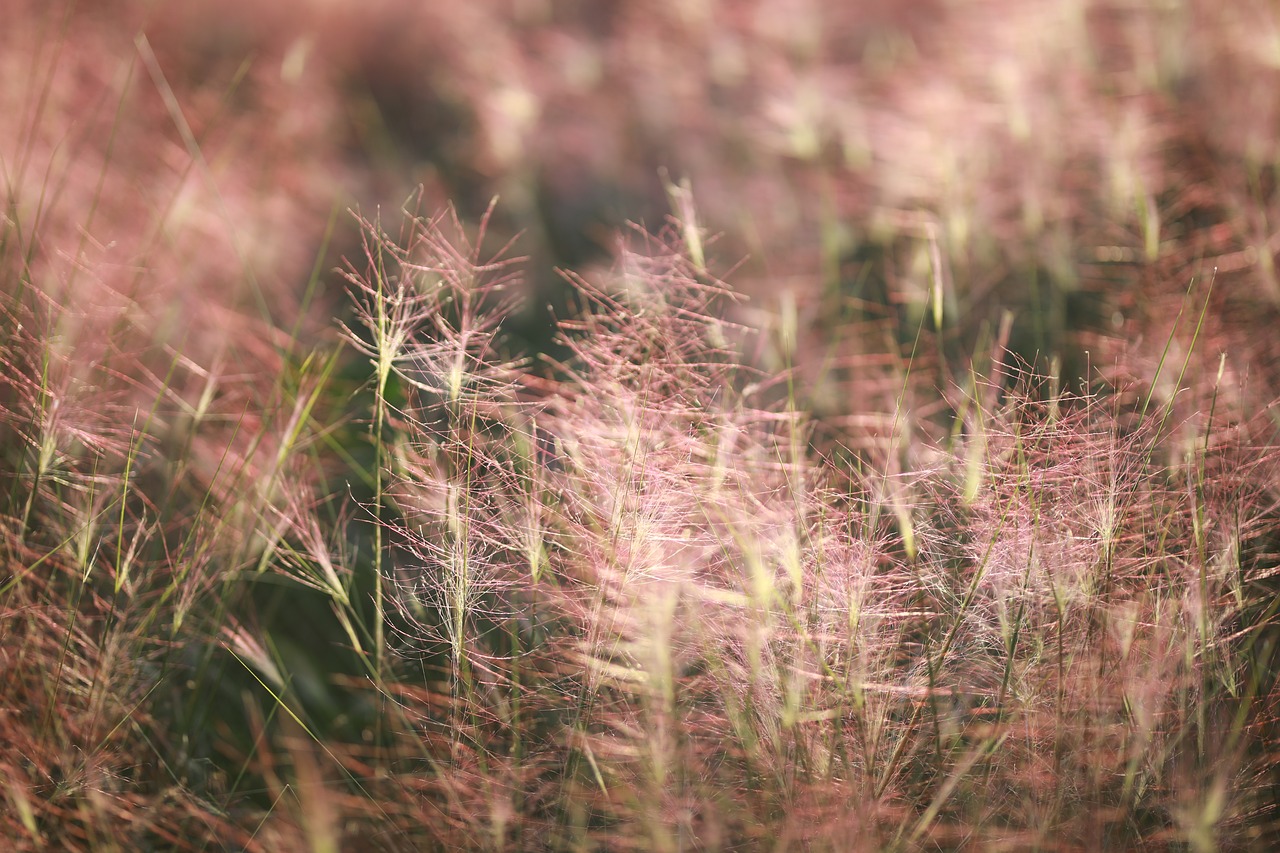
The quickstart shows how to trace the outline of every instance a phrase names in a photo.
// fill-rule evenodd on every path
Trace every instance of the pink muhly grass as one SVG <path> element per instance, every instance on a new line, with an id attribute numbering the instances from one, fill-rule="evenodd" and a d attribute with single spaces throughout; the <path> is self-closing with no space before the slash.
<path id="1" fill-rule="evenodd" d="M 464 357 L 468 376 L 502 367 L 489 383 L 423 383 L 393 420 L 404 433 L 386 495 L 397 516 L 390 521 L 401 637 L 423 650 L 444 643 L 454 678 L 448 697 L 423 698 L 455 723 L 432 767 L 464 839 L 521 837 L 558 847 L 589 838 L 653 850 L 777 837 L 819 846 L 945 843 L 973 832 L 991 841 L 1063 838 L 1087 846 L 1112 831 L 1113 813 L 1146 826 L 1188 821 L 1199 780 L 1181 743 L 1185 726 L 1203 733 L 1203 756 L 1215 749 L 1209 721 L 1226 699 L 1205 678 L 1220 664 L 1245 679 L 1224 645 L 1235 619 L 1229 607 L 1207 621 L 1196 615 L 1234 589 L 1223 564 L 1266 503 L 1258 493 L 1214 486 L 1221 469 L 1202 464 L 1194 492 L 1178 491 L 1191 469 L 1163 470 L 1151 450 L 1164 439 L 1161 413 L 1124 424 L 1100 397 L 1037 401 L 1019 385 L 1002 400 L 983 392 L 983 415 L 965 439 L 908 458 L 931 463 L 907 474 L 853 474 L 807 449 L 809 430 L 797 413 L 760 399 L 772 380 L 743 365 L 744 330 L 720 320 L 729 291 L 686 258 L 670 235 L 645 241 L 643 254 L 624 254 L 608 285 L 573 277 L 584 310 L 560 325 L 570 356 L 550 380 L 512 379 L 505 362 Z M 421 313 L 419 324 L 433 358 L 457 364 L 456 324 Z M 1235 753 L 1218 771 L 1254 780 L 1239 792 L 1241 810 L 1252 808 L 1263 769 Z M 1195 560 L 1175 544 L 1219 517 L 1233 526 L 1201 541 Z M 404 703 L 401 711 L 429 730 L 431 714 Z M 902 518 L 912 519 L 916 549 L 904 550 Z M 539 388 L 536 405 L 521 402 L 516 387 Z"/>
<path id="2" fill-rule="evenodd" d="M 487 512 L 485 469 L 498 463 L 484 456 L 493 439 L 485 434 L 503 427 L 503 402 L 513 400 L 515 364 L 495 359 L 495 340 L 501 321 L 514 304 L 504 297 L 511 260 L 479 260 L 487 218 L 472 246 L 455 215 L 446 214 L 429 220 L 411 216 L 399 243 L 366 222 L 366 273 L 350 273 L 361 332 L 347 329 L 347 338 L 373 362 L 376 404 L 372 434 L 378 455 L 374 506 L 376 559 L 375 654 L 382 672 L 383 638 L 383 498 L 396 507 L 403 522 L 392 522 L 388 530 L 413 558 L 409 615 L 429 607 L 442 615 L 438 629 L 448 642 L 455 668 L 462 675 L 475 606 L 494 591 L 481 519 Z M 402 386 L 407 405 L 395 410 L 386 401 L 392 375 Z M 406 435 L 406 440 L 393 439 L 387 429 Z"/>

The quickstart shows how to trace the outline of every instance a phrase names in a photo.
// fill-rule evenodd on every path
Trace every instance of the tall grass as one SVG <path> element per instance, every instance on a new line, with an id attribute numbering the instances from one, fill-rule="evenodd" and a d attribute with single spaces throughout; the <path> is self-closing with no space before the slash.
<path id="1" fill-rule="evenodd" d="M 332 384 L 340 353 L 310 356 L 241 404 L 215 397 L 228 378 L 196 373 L 184 399 L 182 356 L 150 375 L 122 337 L 83 361 L 56 350 L 67 311 L 30 288 L 10 300 L 5 423 L 15 449 L 8 488 L 6 620 L 11 837 L 21 843 L 95 847 L 129 838 L 179 845 L 179 834 L 250 847 L 297 833 L 313 850 L 372 843 L 389 849 L 806 847 L 819 849 L 1257 847 L 1271 830 L 1274 639 L 1266 590 L 1276 470 L 1266 417 L 1224 418 L 1218 408 L 1222 377 L 1181 389 L 1206 416 L 1180 426 L 1140 388 L 1096 387 L 1087 395 L 1032 393 L 1037 374 L 974 376 L 971 399 L 945 444 L 927 442 L 904 407 L 894 418 L 916 437 L 855 456 L 822 453 L 786 373 L 762 371 L 743 358 L 769 341 L 724 319 L 733 291 L 686 254 L 675 230 L 636 237 L 609 276 L 571 277 L 579 308 L 559 324 L 566 358 L 537 369 L 502 350 L 511 262 L 480 260 L 480 241 L 449 217 L 411 220 L 398 242 L 368 223 L 367 266 L 351 270 L 354 317 L 345 339 L 370 361 L 366 413 L 344 427 Z M 317 681 L 242 592 L 269 576 L 326 604 L 335 642 L 363 663 L 341 683 Z M 336 436 L 369 446 L 362 491 L 316 477 L 324 467 L 360 465 L 358 450 L 323 449 Z M 367 697 L 364 728 L 353 741 L 323 708 L 334 692 Z M 181 694 L 208 699 L 239 668 L 239 697 L 212 717 Z M 1184 323 L 1165 349 L 1193 345 L 1199 327 Z M 923 393 L 907 371 L 899 406 Z M 198 752 L 188 741 L 205 726 L 216 736 Z"/>
<path id="2" fill-rule="evenodd" d="M 778 3 L 716 20 L 663 2 L 601 18 L 518 12 L 550 56 L 576 58 L 574 76 L 539 75 L 538 52 L 493 24 L 498 6 L 422 12 L 431 32 L 388 47 L 336 11 L 304 37 L 268 15 L 259 24 L 270 62 L 226 62 L 226 33 L 211 35 L 203 72 L 174 58 L 201 20 L 119 3 L 127 22 L 112 30 L 69 6 L 15 22 L 25 83 L 0 94 L 20 118 L 0 131 L 0 785 L 0 842 L 15 850 L 1266 850 L 1280 839 L 1276 632 L 1280 461 L 1270 340 L 1238 333 L 1267 325 L 1271 145 L 1262 120 L 1238 115 L 1251 180 L 1159 153 L 1179 126 L 1159 100 L 1191 74 L 1158 50 L 1179 11 L 1069 2 L 935 25 L 990 38 L 1003 62 L 988 70 L 971 47 L 889 13 L 850 61 L 816 11 L 781 16 Z M 326 278 L 325 171 L 342 158 L 314 137 L 338 113 L 309 57 L 315 43 L 342 69 L 374 63 L 356 131 L 377 136 L 377 59 L 395 69 L 424 44 L 457 65 L 457 91 L 476 98 L 478 148 L 459 173 L 494 176 L 513 199 L 423 214 L 434 194 L 423 189 L 402 212 L 352 217 L 358 238 L 339 277 Z M 540 111 L 567 93 L 632 116 L 643 133 L 707 131 L 686 156 L 696 179 L 666 182 L 674 216 L 618 235 L 611 264 L 564 270 L 551 347 L 530 346 L 526 241 L 544 262 L 558 223 L 536 212 L 557 169 L 606 171 L 624 157 L 592 119 L 535 132 Z M 1215 54 L 1241 14 L 1198 8 L 1195 65 L 1224 73 L 1262 63 L 1269 43 L 1249 34 L 1247 58 Z M 1129 272 L 1096 306 L 1116 314 L 1072 328 L 1082 289 L 1103 279 L 1083 256 Z M 601 28 L 619 57 L 659 56 L 644 91 L 573 27 Z M 500 63 L 457 51 L 492 30 Z M 1052 99 L 1029 95 L 1057 61 L 1064 86 Z M 959 114 L 973 117 L 931 150 L 929 128 Z M 769 58 L 757 68 L 733 59 L 737 39 Z M 1120 83 L 1141 87 L 1141 103 L 1098 93 Z M 756 170 L 747 200 L 730 191 L 740 170 Z M 1046 142 L 1080 118 L 1074 147 Z M 285 121 L 243 124 L 284 103 Z M 725 273 L 746 244 L 764 255 Z M 507 243 L 513 220 L 533 233 Z"/>
<path id="3" fill-rule="evenodd" d="M 913 444 L 898 461 L 868 455 L 857 470 L 815 451 L 782 375 L 769 375 L 742 363 L 754 335 L 721 319 L 732 292 L 684 254 L 674 231 L 640 240 L 601 282 L 572 277 L 580 311 L 560 324 L 568 358 L 534 377 L 500 350 L 506 266 L 444 239 L 445 219 L 416 220 L 400 246 L 375 231 L 369 278 L 354 277 L 363 331 L 348 335 L 374 362 L 374 434 L 384 472 L 364 516 L 385 529 L 374 565 L 389 631 L 371 684 L 390 702 L 378 752 L 388 777 L 380 784 L 391 847 L 724 849 L 771 844 L 829 849 L 1020 848 L 1120 849 L 1183 843 L 1196 849 L 1250 849 L 1268 832 L 1273 759 L 1265 749 L 1273 648 L 1258 601 L 1276 458 L 1245 437 L 1262 422 L 1213 423 L 1215 386 L 1200 388 L 1208 414 L 1185 455 L 1167 462 L 1168 414 L 1148 408 L 1141 390 L 1097 387 L 1089 396 L 1031 394 L 1035 373 L 981 392 L 948 447 Z M 311 526 L 299 527 L 319 565 L 329 564 Z M 394 406 L 386 400 L 392 375 L 402 384 Z"/>

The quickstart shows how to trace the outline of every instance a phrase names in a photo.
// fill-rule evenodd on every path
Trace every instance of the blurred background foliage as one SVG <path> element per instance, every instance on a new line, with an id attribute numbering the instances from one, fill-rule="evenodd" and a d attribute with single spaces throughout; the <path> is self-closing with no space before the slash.
<path id="1" fill-rule="evenodd" d="M 322 279 L 358 239 L 348 206 L 394 218 L 416 186 L 435 207 L 450 201 L 472 222 L 498 197 L 495 237 L 519 234 L 533 293 L 520 334 L 546 342 L 544 306 L 563 297 L 554 269 L 608 265 L 628 221 L 656 229 L 672 209 L 663 183 L 689 180 L 702 227 L 749 302 L 745 312 L 774 313 L 782 296 L 795 301 L 811 349 L 830 343 L 809 332 L 826 316 L 897 314 L 910 334 L 938 277 L 945 291 L 944 333 L 963 351 L 1010 309 L 1015 352 L 1027 362 L 1063 357 L 1080 377 L 1086 341 L 1097 366 L 1115 361 L 1115 342 L 1164 338 L 1165 304 L 1216 268 L 1214 315 L 1258 347 L 1280 297 L 1273 264 L 1277 107 L 1271 94 L 1280 65 L 1274 8 L 1266 2 L 855 2 L 589 2 L 512 0 L 465 5 L 397 2 L 168 3 L 114 0 L 95 4 L 14 4 L 6 42 L 8 123 L 11 195 L 29 206 L 44 197 L 44 234 L 62 219 L 68 241 L 104 248 L 102 258 L 126 268 L 145 239 L 167 243 L 166 256 L 205 255 L 198 269 L 162 270 L 149 254 L 148 276 L 253 279 L 258 310 L 293 314 L 318 255 Z M 858 354 L 884 345 L 875 337 L 838 345 Z M 34 192 L 66 169 L 54 192 Z M 59 258 L 51 232 L 43 254 Z M 324 237 L 336 208 L 336 237 Z"/>

